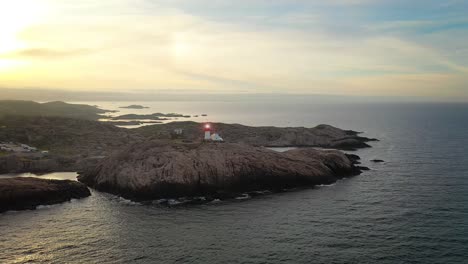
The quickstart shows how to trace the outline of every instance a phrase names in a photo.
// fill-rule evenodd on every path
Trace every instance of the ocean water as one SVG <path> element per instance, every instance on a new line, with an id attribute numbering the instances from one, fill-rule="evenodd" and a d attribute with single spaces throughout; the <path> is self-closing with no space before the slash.
<path id="1" fill-rule="evenodd" d="M 91 197 L 58 205 L 42 207 L 34 211 L 9 212 L 0 214 L 0 263 L 263 263 L 468 263 L 468 104 L 390 104 L 331 104 L 289 103 L 189 102 L 140 102 L 151 107 L 140 112 L 178 112 L 192 115 L 206 113 L 207 117 L 191 118 L 200 121 L 218 121 L 256 125 L 297 126 L 313 126 L 324 123 L 364 132 L 364 136 L 379 138 L 380 142 L 372 142 L 372 148 L 355 151 L 371 169 L 356 177 L 342 180 L 332 185 L 285 193 L 267 195 L 251 199 L 225 201 L 197 206 L 186 206 L 170 208 L 153 205 L 142 205 L 111 195 L 94 191 Z M 94 103 L 110 109 L 133 103 Z M 373 163 L 368 161 L 375 158 L 384 159 L 385 163 Z M 50 176 L 61 178 L 60 173 Z M 63 174 L 66 179 L 73 174 Z"/>

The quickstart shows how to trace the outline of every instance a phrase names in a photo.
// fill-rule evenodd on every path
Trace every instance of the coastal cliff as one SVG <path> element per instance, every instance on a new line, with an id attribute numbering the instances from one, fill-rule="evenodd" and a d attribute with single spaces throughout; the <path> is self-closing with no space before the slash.
<path id="1" fill-rule="evenodd" d="M 343 177 L 355 175 L 360 173 L 359 168 L 354 165 L 354 160 L 337 150 L 296 149 L 281 153 L 261 147 L 256 147 L 244 144 L 222 143 L 177 143 L 157 140 L 132 145 L 100 161 L 97 166 L 86 170 L 78 176 L 78 180 L 95 189 L 123 196 L 130 199 L 143 200 L 189 196 L 209 195 L 215 197 L 221 193 L 242 192 L 260 190 L 278 190 L 301 186 L 311 186 L 319 184 L 329 184 Z"/>

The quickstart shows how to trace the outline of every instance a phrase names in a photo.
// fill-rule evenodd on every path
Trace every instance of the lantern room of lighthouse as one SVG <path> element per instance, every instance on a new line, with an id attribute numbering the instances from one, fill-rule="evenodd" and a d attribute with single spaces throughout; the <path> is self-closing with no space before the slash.
<path id="1" fill-rule="evenodd" d="M 204 138 L 204 140 L 211 140 L 211 125 L 209 124 L 205 124 L 204 129 L 205 133 Z"/>

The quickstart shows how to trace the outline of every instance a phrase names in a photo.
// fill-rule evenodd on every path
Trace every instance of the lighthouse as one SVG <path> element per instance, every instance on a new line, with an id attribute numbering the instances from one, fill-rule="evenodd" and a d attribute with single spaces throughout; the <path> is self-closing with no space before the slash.
<path id="1" fill-rule="evenodd" d="M 204 135 L 204 141 L 213 142 L 222 142 L 224 141 L 222 137 L 217 133 L 215 132 L 210 123 L 205 123 L 203 127 L 204 129 L 205 134 Z"/>
<path id="2" fill-rule="evenodd" d="M 204 129 L 205 133 L 204 140 L 208 140 L 207 141 L 211 140 L 211 125 L 207 123 L 206 125 L 205 123 Z"/>

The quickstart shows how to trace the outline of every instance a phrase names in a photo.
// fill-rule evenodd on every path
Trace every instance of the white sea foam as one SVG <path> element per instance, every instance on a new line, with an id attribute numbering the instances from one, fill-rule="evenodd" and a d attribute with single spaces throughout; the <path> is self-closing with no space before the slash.
<path id="1" fill-rule="evenodd" d="M 133 205 L 133 206 L 137 205 L 141 205 L 141 203 L 136 202 L 120 197 L 119 198 L 119 203 L 126 205 Z"/>
<path id="2" fill-rule="evenodd" d="M 241 195 L 243 196 L 239 196 L 234 199 L 238 200 L 243 200 L 251 198 L 250 195 L 246 194 Z"/>
<path id="3" fill-rule="evenodd" d="M 336 183 L 331 183 L 333 184 L 322 184 L 316 186 L 318 187 L 330 187 L 336 185 Z"/>

